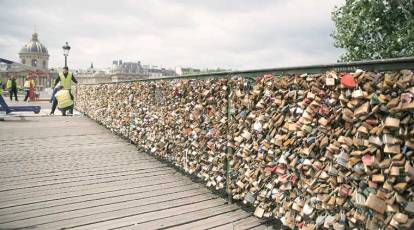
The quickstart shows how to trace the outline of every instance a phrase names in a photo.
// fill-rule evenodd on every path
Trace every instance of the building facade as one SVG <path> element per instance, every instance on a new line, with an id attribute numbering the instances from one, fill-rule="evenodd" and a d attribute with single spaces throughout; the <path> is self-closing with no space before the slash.
<path id="1" fill-rule="evenodd" d="M 51 86 L 53 78 L 56 74 L 51 73 L 48 69 L 49 56 L 47 48 L 39 41 L 37 33 L 33 33 L 31 39 L 28 43 L 23 46 L 18 54 L 19 55 L 20 63 L 5 59 L 0 58 L 0 78 L 4 83 L 10 78 L 14 77 L 19 85 L 23 87 L 26 77 L 30 76 L 35 80 L 36 84 L 36 91 L 40 91 L 46 88 Z"/>
<path id="2" fill-rule="evenodd" d="M 76 76 L 77 80 L 81 83 L 87 83 L 94 84 L 106 82 L 119 82 L 133 80 L 153 79 L 165 77 L 173 77 L 177 76 L 174 70 L 171 70 L 163 68 L 159 68 L 156 66 L 145 65 L 141 65 L 141 61 L 135 62 L 124 62 L 121 60 L 116 60 L 112 62 L 112 66 L 110 69 L 102 70 L 93 69 L 93 65 L 85 71 L 79 70 Z"/>
<path id="3" fill-rule="evenodd" d="M 38 36 L 37 32 L 32 34 L 32 39 L 26 44 L 22 48 L 19 53 L 20 62 L 25 65 L 27 65 L 43 70 L 47 70 L 48 66 L 49 56 L 47 48 L 38 40 Z"/>
<path id="4" fill-rule="evenodd" d="M 122 62 L 122 60 L 116 61 L 118 60 L 114 61 L 113 62 L 112 69 L 110 74 L 111 76 L 112 82 L 118 82 L 122 81 L 133 80 L 148 79 L 149 75 L 145 73 L 140 61 L 136 62 Z"/>

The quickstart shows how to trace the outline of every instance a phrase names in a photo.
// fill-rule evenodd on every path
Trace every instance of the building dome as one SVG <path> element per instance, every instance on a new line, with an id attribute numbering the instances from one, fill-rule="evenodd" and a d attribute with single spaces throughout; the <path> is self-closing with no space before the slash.
<path id="1" fill-rule="evenodd" d="M 48 55 L 48 51 L 46 47 L 41 43 L 39 42 L 37 33 L 34 33 L 33 32 L 31 41 L 29 42 L 25 45 L 23 47 L 20 51 L 20 54 L 26 53 L 30 53 L 43 54 Z"/>
<path id="2" fill-rule="evenodd" d="M 37 33 L 33 33 L 31 41 L 24 45 L 22 49 L 20 50 L 19 55 L 22 64 L 28 65 L 34 67 L 38 69 L 44 69 L 44 70 L 48 69 L 48 64 L 49 56 L 47 48 L 42 44 L 39 42 Z"/>

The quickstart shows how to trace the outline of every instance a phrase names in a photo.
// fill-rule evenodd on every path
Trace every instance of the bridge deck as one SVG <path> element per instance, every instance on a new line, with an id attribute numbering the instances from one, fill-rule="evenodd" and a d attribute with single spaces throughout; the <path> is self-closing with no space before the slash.
<path id="1" fill-rule="evenodd" d="M 168 229 L 267 229 L 257 218 L 233 205 L 229 205 L 221 198 L 213 194 L 205 188 L 148 155 L 137 151 L 135 147 L 89 119 L 84 117 L 27 117 L 23 120 L 16 118 L 9 118 L 0 122 L 0 229 Z"/>

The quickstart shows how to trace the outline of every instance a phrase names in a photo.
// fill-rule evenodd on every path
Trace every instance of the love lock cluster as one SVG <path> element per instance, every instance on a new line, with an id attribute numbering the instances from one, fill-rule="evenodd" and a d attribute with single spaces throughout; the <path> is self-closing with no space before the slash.
<path id="1" fill-rule="evenodd" d="M 255 207 L 254 215 L 263 218 L 279 218 L 287 227 L 303 229 L 404 229 L 413 224 L 414 210 L 414 79 L 413 72 L 408 70 L 386 73 L 377 73 L 358 70 L 353 73 L 328 72 L 324 74 L 283 76 L 264 75 L 253 80 L 241 77 L 211 80 L 180 80 L 91 85 L 79 85 L 76 97 L 76 108 L 114 132 L 130 140 L 142 149 L 160 158 L 170 161 L 190 174 L 195 175 L 205 180 L 207 186 L 222 190 L 228 181 L 228 190 L 234 199 Z M 230 171 L 226 172 L 226 161 L 230 166 Z"/>

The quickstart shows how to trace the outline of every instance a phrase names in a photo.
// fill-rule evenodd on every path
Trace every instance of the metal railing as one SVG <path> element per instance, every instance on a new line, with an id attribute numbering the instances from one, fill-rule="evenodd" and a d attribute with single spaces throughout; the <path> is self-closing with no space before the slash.
<path id="1" fill-rule="evenodd" d="M 414 57 L 409 58 L 387 59 L 383 60 L 367 61 L 343 63 L 323 65 L 318 65 L 294 67 L 263 69 L 239 71 L 233 71 L 214 73 L 199 74 L 176 77 L 163 78 L 114 82 L 90 84 L 82 84 L 85 85 L 120 84 L 124 84 L 130 82 L 155 81 L 164 80 L 168 80 L 187 79 L 185 80 L 219 79 L 230 78 L 236 75 L 247 78 L 251 78 L 263 76 L 265 74 L 271 74 L 277 76 L 308 73 L 309 74 L 316 74 L 323 73 L 327 71 L 346 72 L 351 72 L 360 69 L 367 71 L 374 71 L 378 72 L 399 70 L 404 69 L 414 69 Z M 230 177 L 232 170 L 229 163 L 233 154 L 233 148 L 229 146 L 226 150 L 226 162 L 224 166 L 226 181 L 225 190 L 228 196 L 228 202 L 232 203 L 232 195 L 230 189 L 229 190 Z M 233 90 L 231 84 L 228 84 L 227 93 L 227 126 L 232 119 L 232 96 Z M 128 129 L 127 138 L 131 141 L 131 119 L 130 126 Z M 227 130 L 231 130 L 229 126 Z"/>
<path id="2" fill-rule="evenodd" d="M 178 80 L 179 79 L 187 80 L 198 79 L 217 79 L 230 78 L 233 76 L 238 75 L 244 77 L 257 77 L 262 76 L 265 74 L 271 74 L 276 76 L 298 74 L 314 74 L 323 73 L 328 71 L 345 72 L 351 72 L 360 69 L 367 71 L 373 71 L 377 72 L 398 70 L 405 69 L 414 69 L 414 57 L 407 57 L 403 58 L 373 60 L 352 62 L 329 64 L 316 65 L 276 68 L 260 69 L 236 71 L 229 71 L 188 75 L 176 77 L 167 77 L 152 79 L 144 79 L 130 80 L 115 82 L 92 83 L 82 84 L 83 85 L 91 85 L 114 84 L 142 81 Z"/>

